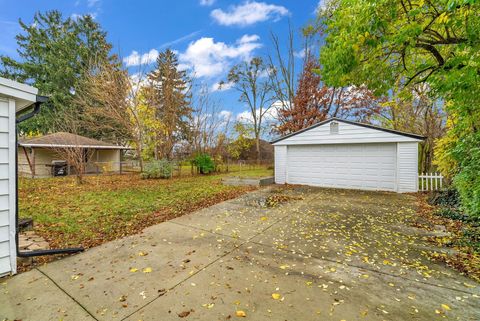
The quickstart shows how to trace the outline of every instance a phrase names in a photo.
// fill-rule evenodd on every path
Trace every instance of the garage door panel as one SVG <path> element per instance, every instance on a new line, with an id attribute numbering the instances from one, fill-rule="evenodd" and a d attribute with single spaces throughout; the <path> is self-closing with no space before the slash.
<path id="1" fill-rule="evenodd" d="M 350 144 L 289 146 L 287 154 L 287 182 L 294 184 L 304 184 L 317 186 L 364 189 L 385 190 L 395 190 L 396 160 L 396 144 Z"/>

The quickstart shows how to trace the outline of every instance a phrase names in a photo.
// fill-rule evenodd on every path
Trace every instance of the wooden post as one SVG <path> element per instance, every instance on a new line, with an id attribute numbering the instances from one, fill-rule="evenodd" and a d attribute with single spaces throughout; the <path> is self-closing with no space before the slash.
<path id="1" fill-rule="evenodd" d="M 30 169 L 32 178 L 34 178 L 35 173 L 34 166 L 33 168 L 32 163 L 28 154 L 25 147 L 23 145 L 22 148 L 24 152 L 26 158 Z M 33 153 L 33 149 L 32 147 L 32 151 Z"/>

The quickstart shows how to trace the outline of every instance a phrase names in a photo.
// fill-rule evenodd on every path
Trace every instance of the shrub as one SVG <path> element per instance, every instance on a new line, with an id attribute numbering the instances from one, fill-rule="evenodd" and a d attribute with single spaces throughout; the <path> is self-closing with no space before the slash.
<path id="1" fill-rule="evenodd" d="M 149 162 L 144 165 L 144 169 L 141 175 L 142 179 L 152 179 L 165 178 L 169 178 L 172 176 L 173 168 L 173 163 L 167 160 L 156 160 L 158 161 L 153 161 Z"/>
<path id="2" fill-rule="evenodd" d="M 447 206 L 448 207 L 459 208 L 461 204 L 460 198 L 459 194 L 457 190 L 453 188 L 450 188 L 445 190 L 433 192 L 430 196 L 428 202 L 433 205 Z"/>
<path id="3" fill-rule="evenodd" d="M 467 135 L 458 141 L 458 142 L 452 153 L 459 163 L 459 171 L 453 180 L 455 186 L 459 192 L 463 207 L 468 215 L 474 218 L 480 218 L 480 146 L 480 133 L 476 133 Z"/>
<path id="4" fill-rule="evenodd" d="M 198 155 L 194 158 L 193 163 L 201 174 L 208 174 L 214 171 L 215 169 L 215 164 L 213 160 L 209 155 L 205 154 L 202 154 Z"/>

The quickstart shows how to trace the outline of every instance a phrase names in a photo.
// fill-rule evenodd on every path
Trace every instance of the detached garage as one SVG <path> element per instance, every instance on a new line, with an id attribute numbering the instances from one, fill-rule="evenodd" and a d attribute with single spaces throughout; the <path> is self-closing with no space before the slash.
<path id="1" fill-rule="evenodd" d="M 387 129 L 371 125 L 336 118 L 332 118 L 302 130 L 280 138 L 272 142 L 275 150 L 275 183 L 280 184 L 296 184 L 335 188 L 390 191 L 401 192 L 418 192 L 418 143 L 424 140 L 423 136 Z"/>

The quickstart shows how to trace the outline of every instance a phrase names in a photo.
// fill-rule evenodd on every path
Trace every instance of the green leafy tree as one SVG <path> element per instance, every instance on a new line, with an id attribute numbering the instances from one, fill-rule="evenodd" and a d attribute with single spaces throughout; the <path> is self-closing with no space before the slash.
<path id="1" fill-rule="evenodd" d="M 440 144 L 440 147 L 447 148 L 444 152 L 454 158 L 458 167 L 454 171 L 454 181 L 468 213 L 480 216 L 480 177 L 478 173 L 480 137 L 479 131 L 480 125 L 480 59 L 480 3 L 476 0 L 332 0 L 319 15 L 320 28 L 326 35 L 320 58 L 322 78 L 330 85 L 341 86 L 348 84 L 364 84 L 384 95 L 398 84 L 403 89 L 412 84 L 428 83 L 435 98 L 442 99 L 450 118 L 455 117 L 454 124 L 449 130 L 455 132 L 446 134 L 455 139 L 446 144 Z"/>
<path id="2" fill-rule="evenodd" d="M 234 130 L 236 134 L 236 138 L 228 145 L 227 149 L 230 156 L 234 159 L 238 160 L 246 153 L 250 150 L 254 143 L 254 140 L 251 138 L 252 128 L 246 124 L 240 122 L 236 122 L 234 126 Z"/>
<path id="3" fill-rule="evenodd" d="M 161 159 L 163 158 L 172 159 L 175 145 L 183 139 L 187 139 L 190 133 L 189 119 L 192 113 L 191 102 L 191 81 L 184 70 L 178 70 L 178 60 L 176 55 L 172 50 L 168 49 L 158 55 L 155 68 L 150 74 L 148 78 L 149 102 L 155 109 L 155 117 L 162 125 L 160 130 L 156 132 L 156 144 L 154 152 L 155 159 Z"/>
<path id="4" fill-rule="evenodd" d="M 31 24 L 19 20 L 22 32 L 16 36 L 20 60 L 5 56 L 0 56 L 0 76 L 30 84 L 38 88 L 41 94 L 49 96 L 50 100 L 42 110 L 41 114 L 21 124 L 21 131 L 26 132 L 35 132 L 46 133 L 53 130 L 55 122 L 66 112 L 77 114 L 82 113 L 72 101 L 75 93 L 79 88 L 84 74 L 94 63 L 109 62 L 115 63 L 117 59 L 109 54 L 112 47 L 106 40 L 106 34 L 92 17 L 88 15 L 74 19 L 70 18 L 64 19 L 59 11 L 53 11 L 42 13 L 36 13 Z"/>

